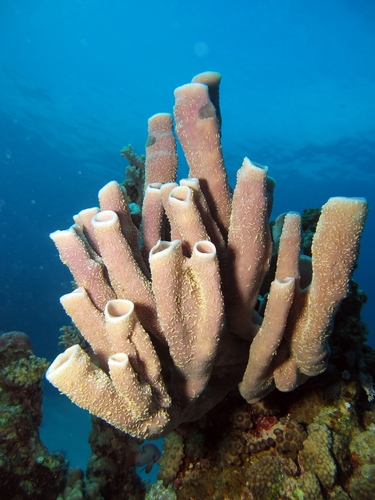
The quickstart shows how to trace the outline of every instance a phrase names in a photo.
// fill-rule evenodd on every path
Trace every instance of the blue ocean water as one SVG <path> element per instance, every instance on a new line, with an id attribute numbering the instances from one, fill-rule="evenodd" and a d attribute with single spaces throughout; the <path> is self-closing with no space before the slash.
<path id="1" fill-rule="evenodd" d="M 131 141 L 136 151 L 142 152 L 147 134 L 147 118 L 157 112 L 170 112 L 173 105 L 173 89 L 205 70 L 219 71 L 223 76 L 221 91 L 221 107 L 223 119 L 223 147 L 231 184 L 245 154 L 255 161 L 269 166 L 269 173 L 277 180 L 273 215 L 286 211 L 320 206 L 331 196 L 365 196 L 369 202 L 370 210 L 361 245 L 361 253 L 355 277 L 370 298 L 362 314 L 371 331 L 370 343 L 375 346 L 375 267 L 373 263 L 375 240 L 375 63 L 375 3 L 370 0 L 243 0 L 228 2 L 208 0 L 113 1 L 95 0 L 56 1 L 38 0 L 2 0 L 0 9 L 0 331 L 22 330 L 30 336 L 36 354 L 52 360 L 58 353 L 59 327 L 70 323 L 57 299 L 70 290 L 71 274 L 61 263 L 48 233 L 71 226 L 73 214 L 86 207 L 97 206 L 97 191 L 111 179 L 123 181 L 125 163 L 118 152 Z M 51 451 L 65 451 L 72 465 L 84 467 L 89 451 L 87 440 L 90 424 L 88 414 L 78 409 L 46 383 L 45 388 L 45 418 L 40 434 Z"/>

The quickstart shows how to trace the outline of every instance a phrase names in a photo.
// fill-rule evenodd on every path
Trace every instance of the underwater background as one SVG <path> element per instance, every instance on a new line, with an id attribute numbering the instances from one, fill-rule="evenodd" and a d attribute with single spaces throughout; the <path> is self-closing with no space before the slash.
<path id="1" fill-rule="evenodd" d="M 362 314 L 370 329 L 369 345 L 375 346 L 375 275 L 374 256 L 375 234 L 375 29 L 375 2 L 368 0 L 254 0 L 225 2 L 197 0 L 122 1 L 86 0 L 1 0 L 0 13 L 0 332 L 20 330 L 30 336 L 35 354 L 52 361 L 62 349 L 58 346 L 59 328 L 70 323 L 59 302 L 59 297 L 71 290 L 71 274 L 61 262 L 48 233 L 71 226 L 73 214 L 86 207 L 97 206 L 97 191 L 110 180 L 123 181 L 125 164 L 119 150 L 131 142 L 136 152 L 143 153 L 147 134 L 147 118 L 158 112 L 172 112 L 173 90 L 204 70 L 219 71 L 223 76 L 221 87 L 222 138 L 224 155 L 232 187 L 244 156 L 269 167 L 269 174 L 276 179 L 273 217 L 285 211 L 322 206 L 330 196 L 364 196 L 369 202 L 369 214 L 362 239 L 359 265 L 353 277 L 369 297 Z M 89 415 L 44 382 L 44 417 L 40 433 L 50 451 L 63 451 L 72 466 L 84 467 L 90 452 L 87 438 L 91 425 Z M 179 154 L 182 175 L 186 171 L 183 156 Z"/>

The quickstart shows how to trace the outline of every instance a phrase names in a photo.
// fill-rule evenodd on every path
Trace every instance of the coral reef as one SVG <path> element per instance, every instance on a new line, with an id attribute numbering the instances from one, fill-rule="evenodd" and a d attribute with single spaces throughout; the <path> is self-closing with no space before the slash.
<path id="1" fill-rule="evenodd" d="M 308 437 L 303 444 L 303 449 L 300 454 L 305 468 L 314 473 L 324 487 L 328 488 L 332 487 L 335 482 L 336 470 L 336 465 L 331 454 L 332 444 L 332 435 L 328 427 L 324 424 L 312 423 L 307 427 Z"/>
<path id="2" fill-rule="evenodd" d="M 60 300 L 80 333 L 92 348 L 88 356 L 80 346 L 82 337 L 55 360 L 48 372 L 48 379 L 78 404 L 104 420 L 94 418 L 90 440 L 93 452 L 88 465 L 86 484 L 72 473 L 63 494 L 96 499 L 133 498 L 191 500 L 210 498 L 217 500 L 329 499 L 352 500 L 373 498 L 375 472 L 374 352 L 366 343 L 367 331 L 359 316 L 366 297 L 351 278 L 368 206 L 363 199 L 332 198 L 323 208 L 282 215 L 269 224 L 274 184 L 266 168 L 244 159 L 233 193 L 228 187 L 220 145 L 221 123 L 218 95 L 220 74 L 206 73 L 193 78 L 193 83 L 176 89 L 176 131 L 190 168 L 189 178 L 175 184 L 177 157 L 171 115 L 160 114 L 150 118 L 145 160 L 138 160 L 131 147 L 123 152 L 132 164 L 123 187 L 112 181 L 99 192 L 100 209 L 85 209 L 76 216 L 74 227 L 51 236 L 74 277 L 77 289 Z M 166 435 L 157 483 L 145 489 L 133 471 L 142 438 Z M 138 203 L 142 192 L 142 224 L 137 223 L 128 204 Z M 147 188 L 123 189 L 144 176 Z"/>
<path id="3" fill-rule="evenodd" d="M 101 498 L 105 500 L 120 500 L 125 498 L 129 500 L 137 500 L 144 497 L 145 492 L 145 488 L 134 468 L 139 448 L 140 441 L 135 439 L 124 433 L 119 431 L 98 418 L 92 417 L 92 428 L 89 439 L 89 442 L 92 449 L 92 454 L 87 464 L 85 489 L 86 493 L 86 498 Z"/>
<path id="4" fill-rule="evenodd" d="M 36 357 L 33 353 L 29 339 L 26 334 L 19 332 L 10 332 L 0 335 L 0 497 L 15 500 L 29 499 L 54 500 L 63 487 L 68 464 L 60 453 L 50 454 L 40 440 L 38 431 L 42 418 L 42 397 L 41 380 L 48 366 L 46 360 Z"/>
<path id="5" fill-rule="evenodd" d="M 305 385 L 290 393 L 285 394 L 274 392 L 259 403 L 252 405 L 244 404 L 237 392 L 232 392 L 220 403 L 197 422 L 180 425 L 177 430 L 182 439 L 183 458 L 177 473 L 168 487 L 168 492 L 174 491 L 177 500 L 212 498 L 216 500 L 232 499 L 277 500 L 282 498 L 312 500 L 370 500 L 374 499 L 375 429 L 375 404 L 369 400 L 362 382 L 361 369 L 372 379 L 374 375 L 373 350 L 364 342 L 368 331 L 360 319 L 360 310 L 366 298 L 355 282 L 351 282 L 350 293 L 340 307 L 339 315 L 340 321 L 334 324 L 332 354 L 328 369 L 324 374 L 308 380 Z M 351 355 L 351 363 L 347 371 L 341 369 L 343 360 L 349 353 L 345 338 L 349 335 L 353 348 Z M 157 490 L 164 491 L 160 483 Z M 352 328 L 349 334 L 348 325 Z"/>
<path id="6" fill-rule="evenodd" d="M 90 442 L 92 453 L 85 471 L 70 468 L 61 453 L 50 454 L 39 439 L 42 393 L 40 381 L 49 363 L 34 355 L 28 337 L 19 331 L 0 335 L 0 497 L 12 499 L 103 500 L 198 500 L 208 498 L 216 500 L 372 500 L 375 496 L 375 352 L 366 343 L 367 329 L 359 317 L 366 297 L 351 276 L 357 254 L 358 242 L 367 211 L 364 199 L 332 199 L 321 209 L 304 210 L 301 220 L 295 213 L 283 214 L 269 224 L 274 184 L 265 168 L 245 160 L 233 193 L 227 186 L 220 145 L 219 74 L 205 73 L 176 91 L 176 128 L 191 170 L 189 179 L 173 183 L 177 161 L 171 115 L 161 114 L 150 118 L 145 158 L 137 156 L 130 145 L 121 152 L 130 162 L 123 187 L 112 182 L 100 191 L 100 208 L 80 212 L 72 230 L 53 236 L 63 260 L 71 267 L 78 287 L 61 301 L 77 325 L 63 328 L 61 342 L 67 349 L 49 370 L 49 379 L 78 403 L 103 419 L 94 416 Z M 144 485 L 133 468 L 139 464 L 149 470 L 161 454 L 153 453 L 152 444 L 142 446 L 142 437 L 166 434 L 157 484 Z M 149 187 L 143 192 L 143 180 Z"/>
<path id="7" fill-rule="evenodd" d="M 160 470 L 158 474 L 158 479 L 162 481 L 164 486 L 167 487 L 176 476 L 182 463 L 184 455 L 183 449 L 184 445 L 182 436 L 177 432 L 171 432 L 166 438 L 163 445 L 163 454 L 160 460 L 159 459 Z"/>
<path id="8" fill-rule="evenodd" d="M 42 379 L 49 365 L 46 359 L 39 358 L 32 354 L 25 358 L 21 358 L 18 360 L 11 363 L 3 369 L 3 376 L 6 384 L 13 384 L 18 386 L 29 387 Z"/>
<path id="9" fill-rule="evenodd" d="M 121 156 L 128 160 L 129 164 L 125 170 L 125 179 L 122 185 L 125 188 L 128 198 L 130 204 L 135 203 L 141 208 L 142 207 L 144 190 L 145 174 L 145 162 L 146 160 L 145 155 L 137 155 L 134 150 L 131 144 L 127 145 L 121 151 Z"/>
<path id="10" fill-rule="evenodd" d="M 89 344 L 84 338 L 79 331 L 73 324 L 68 326 L 64 326 L 60 328 L 59 345 L 63 346 L 65 350 L 66 349 L 72 346 L 78 344 L 86 353 L 90 354 L 92 350 L 91 349 Z"/>
<path id="11" fill-rule="evenodd" d="M 150 117 L 145 162 L 145 189 L 142 210 L 141 235 L 133 220 L 125 190 L 113 180 L 99 192 L 100 207 L 84 210 L 74 217 L 75 223 L 68 231 L 57 231 L 51 235 L 63 261 L 70 267 L 78 288 L 61 298 L 62 304 L 97 356 L 97 362 L 93 361 L 78 344 L 69 348 L 53 362 L 47 373 L 47 379 L 80 406 L 133 436 L 142 438 L 166 435 L 182 423 L 197 419 L 211 409 L 238 385 L 242 397 L 249 403 L 255 403 L 275 389 L 285 392 L 291 391 L 326 369 L 329 355 L 328 341 L 334 317 L 348 290 L 349 279 L 357 257 L 359 241 L 367 213 L 367 202 L 361 198 L 331 198 L 323 207 L 315 227 L 316 211 L 304 215 L 305 234 L 315 229 L 310 258 L 301 254 L 301 217 L 292 211 L 277 218 L 271 232 L 268 219 L 271 212 L 274 182 L 268 175 L 268 169 L 245 158 L 233 192 L 229 189 L 220 142 L 221 128 L 218 93 L 221 76 L 215 72 L 195 76 L 192 83 L 176 88 L 174 114 L 177 134 L 190 168 L 189 177 L 176 184 L 177 154 L 171 115 L 164 113 Z M 139 180 L 142 167 L 129 147 L 124 154 L 132 161 Z M 363 378 L 363 384 L 371 396 L 371 378 Z M 303 246 L 309 246 L 311 239 L 307 237 Z M 271 259 L 275 265 L 269 273 Z"/>
<path id="12" fill-rule="evenodd" d="M 165 488 L 161 480 L 157 482 L 157 483 L 153 484 L 147 492 L 146 497 L 145 495 L 145 500 L 176 500 L 177 498 L 176 494 L 171 483 L 168 487 L 169 488 Z"/>
<path id="13" fill-rule="evenodd" d="M 79 468 L 75 468 L 68 471 L 63 492 L 57 496 L 56 500 L 79 500 L 84 498 L 84 490 L 83 471 Z M 101 498 L 96 496 L 90 496 L 86 497 L 91 499 L 89 500 L 101 500 Z"/>
<path id="14" fill-rule="evenodd" d="M 370 498 L 374 495 L 375 487 L 375 429 L 372 425 L 370 428 L 365 430 L 361 429 L 355 429 L 353 438 L 349 442 L 350 459 L 353 469 L 353 473 L 348 482 L 348 491 L 353 498 L 362 498 L 360 499 Z"/>

